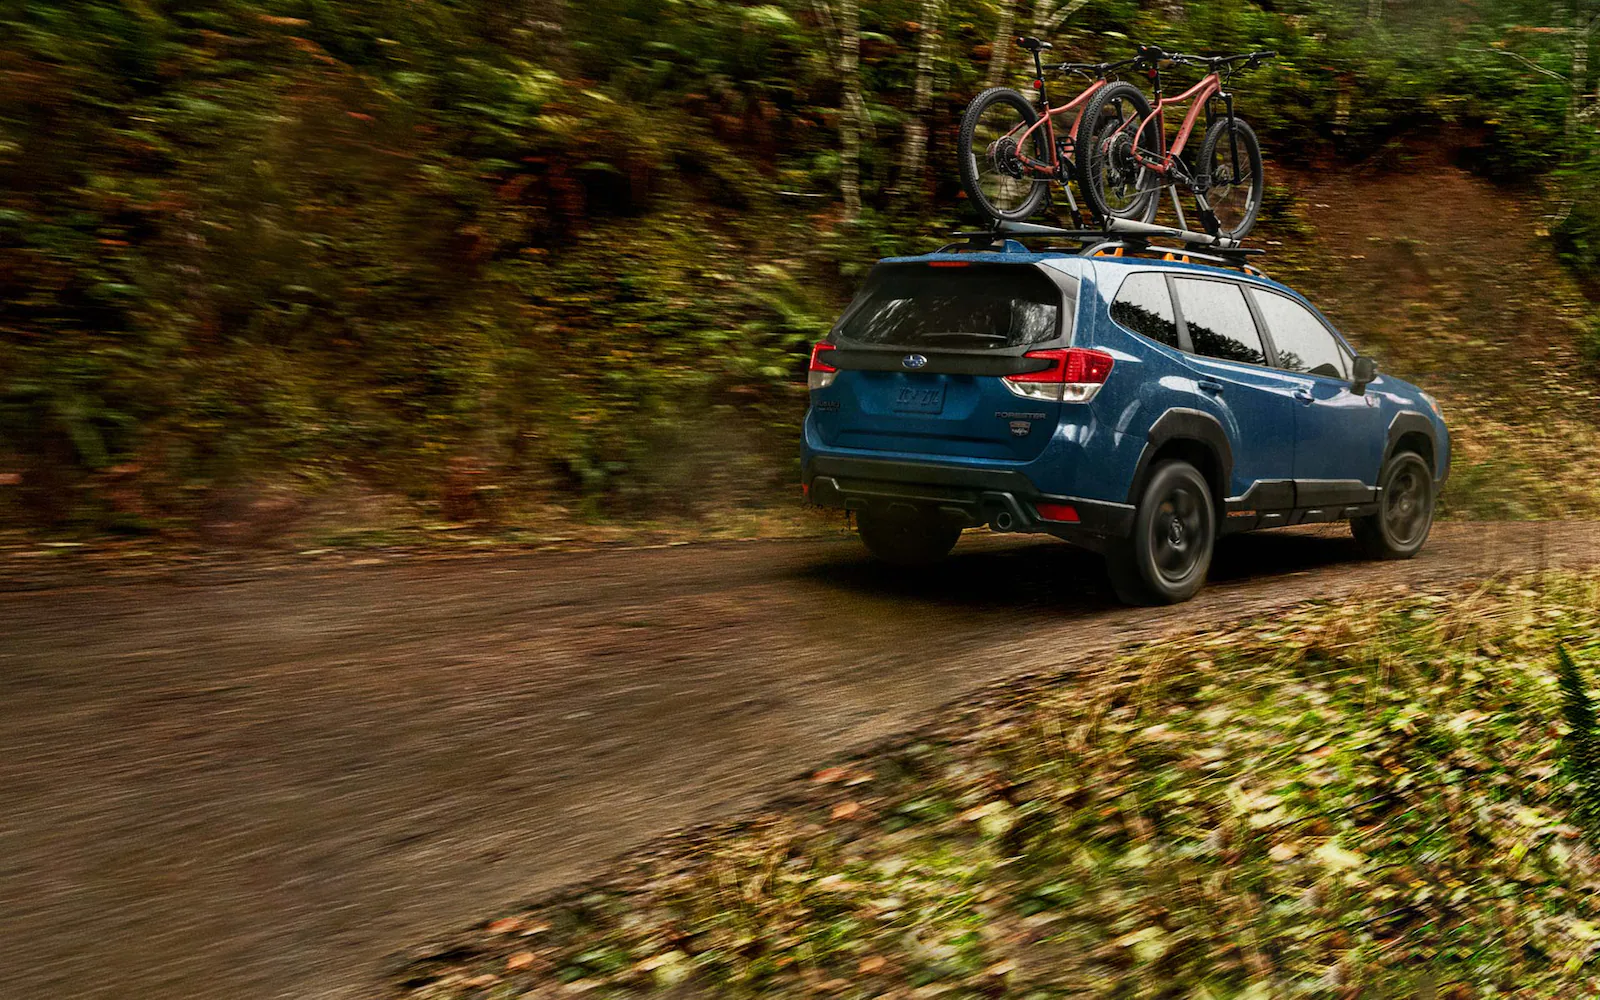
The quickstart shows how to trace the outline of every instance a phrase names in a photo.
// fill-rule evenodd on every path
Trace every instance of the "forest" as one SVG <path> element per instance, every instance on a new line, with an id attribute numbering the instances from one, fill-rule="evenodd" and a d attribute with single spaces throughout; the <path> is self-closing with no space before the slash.
<path id="1" fill-rule="evenodd" d="M 276 496 L 288 511 L 319 497 L 379 496 L 433 520 L 507 522 L 544 508 L 578 519 L 707 518 L 724 508 L 793 505 L 806 354 L 876 257 L 926 248 L 971 217 L 958 185 L 953 138 L 964 102 L 988 84 L 1026 85 L 1017 34 L 1051 38 L 1061 58 L 1123 57 L 1144 41 L 1201 52 L 1273 47 L 1281 57 L 1237 82 L 1241 110 L 1260 134 L 1270 164 L 1265 236 L 1296 233 L 1296 198 L 1281 176 L 1370 178 L 1447 162 L 1540 209 L 1539 231 L 1514 234 L 1557 260 L 1578 290 L 1573 339 L 1593 337 L 1587 290 L 1600 273 L 1600 198 L 1592 59 L 1600 8 L 1586 2 L 1399 0 L 584 0 L 0 0 L 0 521 L 42 532 L 180 532 Z M 1331 210 L 1381 239 L 1383 214 L 1355 199 Z M 1295 266 L 1321 269 L 1312 249 Z"/>

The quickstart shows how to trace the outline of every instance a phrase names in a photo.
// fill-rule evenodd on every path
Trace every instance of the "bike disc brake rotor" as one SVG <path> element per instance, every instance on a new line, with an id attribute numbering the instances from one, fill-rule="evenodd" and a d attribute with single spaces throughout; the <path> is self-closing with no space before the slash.
<path id="1" fill-rule="evenodd" d="M 1035 181 L 1030 177 L 1019 155 L 1019 148 L 1016 138 L 1008 135 L 991 142 L 986 149 L 988 163 L 987 168 L 980 173 L 979 184 L 985 198 L 999 211 L 1013 211 L 1029 197 Z"/>
<path id="2" fill-rule="evenodd" d="M 991 165 L 996 173 L 1019 180 L 1023 175 L 1023 167 L 1018 154 L 1019 150 L 1016 138 L 1007 135 L 991 144 L 988 151 Z"/>
<path id="3" fill-rule="evenodd" d="M 1114 211 L 1125 210 L 1138 200 L 1141 193 L 1138 189 L 1141 167 L 1134 155 L 1134 139 L 1128 121 L 1118 121 L 1105 126 L 1110 133 L 1101 139 L 1099 152 L 1102 165 L 1103 191 L 1108 207 Z"/>
<path id="4" fill-rule="evenodd" d="M 1233 168 L 1227 157 L 1220 157 L 1212 164 L 1209 187 L 1206 193 L 1214 214 L 1225 229 L 1231 230 L 1240 223 L 1248 212 L 1253 182 L 1253 177 L 1249 164 L 1241 164 L 1244 174 L 1243 178 L 1235 178 Z"/>

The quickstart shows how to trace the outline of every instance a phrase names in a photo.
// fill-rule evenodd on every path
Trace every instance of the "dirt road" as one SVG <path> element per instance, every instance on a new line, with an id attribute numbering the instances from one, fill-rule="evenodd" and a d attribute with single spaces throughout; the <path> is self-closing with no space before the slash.
<path id="1" fill-rule="evenodd" d="M 501 556 L 449 562 L 418 558 L 349 569 L 240 570 L 225 584 L 182 579 L 0 594 L 0 995 L 65 997 L 350 997 L 377 994 L 392 955 L 514 902 L 586 875 L 614 854 L 666 830 L 750 807 L 812 763 L 911 726 L 963 691 L 1014 674 L 1098 658 L 1119 645 L 1314 598 L 1415 581 L 1445 582 L 1517 568 L 1600 564 L 1600 525 L 1446 525 L 1414 563 L 1359 563 L 1345 533 L 1247 535 L 1224 545 L 1211 589 L 1183 608 L 1129 610 L 1113 605 L 1097 558 L 1049 541 L 970 537 L 940 570 L 903 574 L 867 562 L 853 541 L 762 543 L 574 555 Z"/>

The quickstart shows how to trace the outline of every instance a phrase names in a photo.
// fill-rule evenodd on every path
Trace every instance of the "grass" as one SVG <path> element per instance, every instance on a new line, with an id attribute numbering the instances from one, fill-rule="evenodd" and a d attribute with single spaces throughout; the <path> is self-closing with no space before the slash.
<path id="1" fill-rule="evenodd" d="M 1135 650 L 1092 674 L 1047 678 L 995 691 L 896 748 L 817 771 L 805 789 L 750 822 L 681 839 L 637 857 L 592 889 L 509 915 L 469 933 L 454 950 L 410 967 L 403 988 L 414 1000 L 561 995 L 632 996 L 668 990 L 687 996 L 962 996 L 1182 998 L 1591 996 L 1600 970 L 1600 862 L 1576 822 L 1571 778 L 1559 751 L 1565 726 L 1555 659 L 1563 643 L 1582 672 L 1600 660 L 1600 576 L 1547 575 L 1445 593 L 1393 593 L 1294 613 Z"/>

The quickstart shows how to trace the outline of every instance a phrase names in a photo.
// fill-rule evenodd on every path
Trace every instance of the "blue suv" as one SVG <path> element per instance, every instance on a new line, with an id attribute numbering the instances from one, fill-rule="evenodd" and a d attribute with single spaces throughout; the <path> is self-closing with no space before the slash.
<path id="1" fill-rule="evenodd" d="M 1378 559 L 1410 558 L 1429 535 L 1436 498 L 1450 467 L 1449 435 L 1435 400 L 1411 384 L 1376 372 L 1302 296 L 1232 258 L 1215 267 L 1143 244 L 1086 246 L 1082 252 L 1032 252 L 1013 239 L 989 248 L 883 260 L 810 360 L 810 407 L 804 423 L 803 488 L 811 504 L 855 511 L 860 536 L 872 554 L 894 563 L 921 566 L 947 556 L 964 528 L 986 525 L 995 531 L 1047 533 L 1105 554 L 1116 593 L 1133 604 L 1186 601 L 1203 586 L 1218 536 L 1251 529 L 1346 520 L 1364 551 Z"/>

